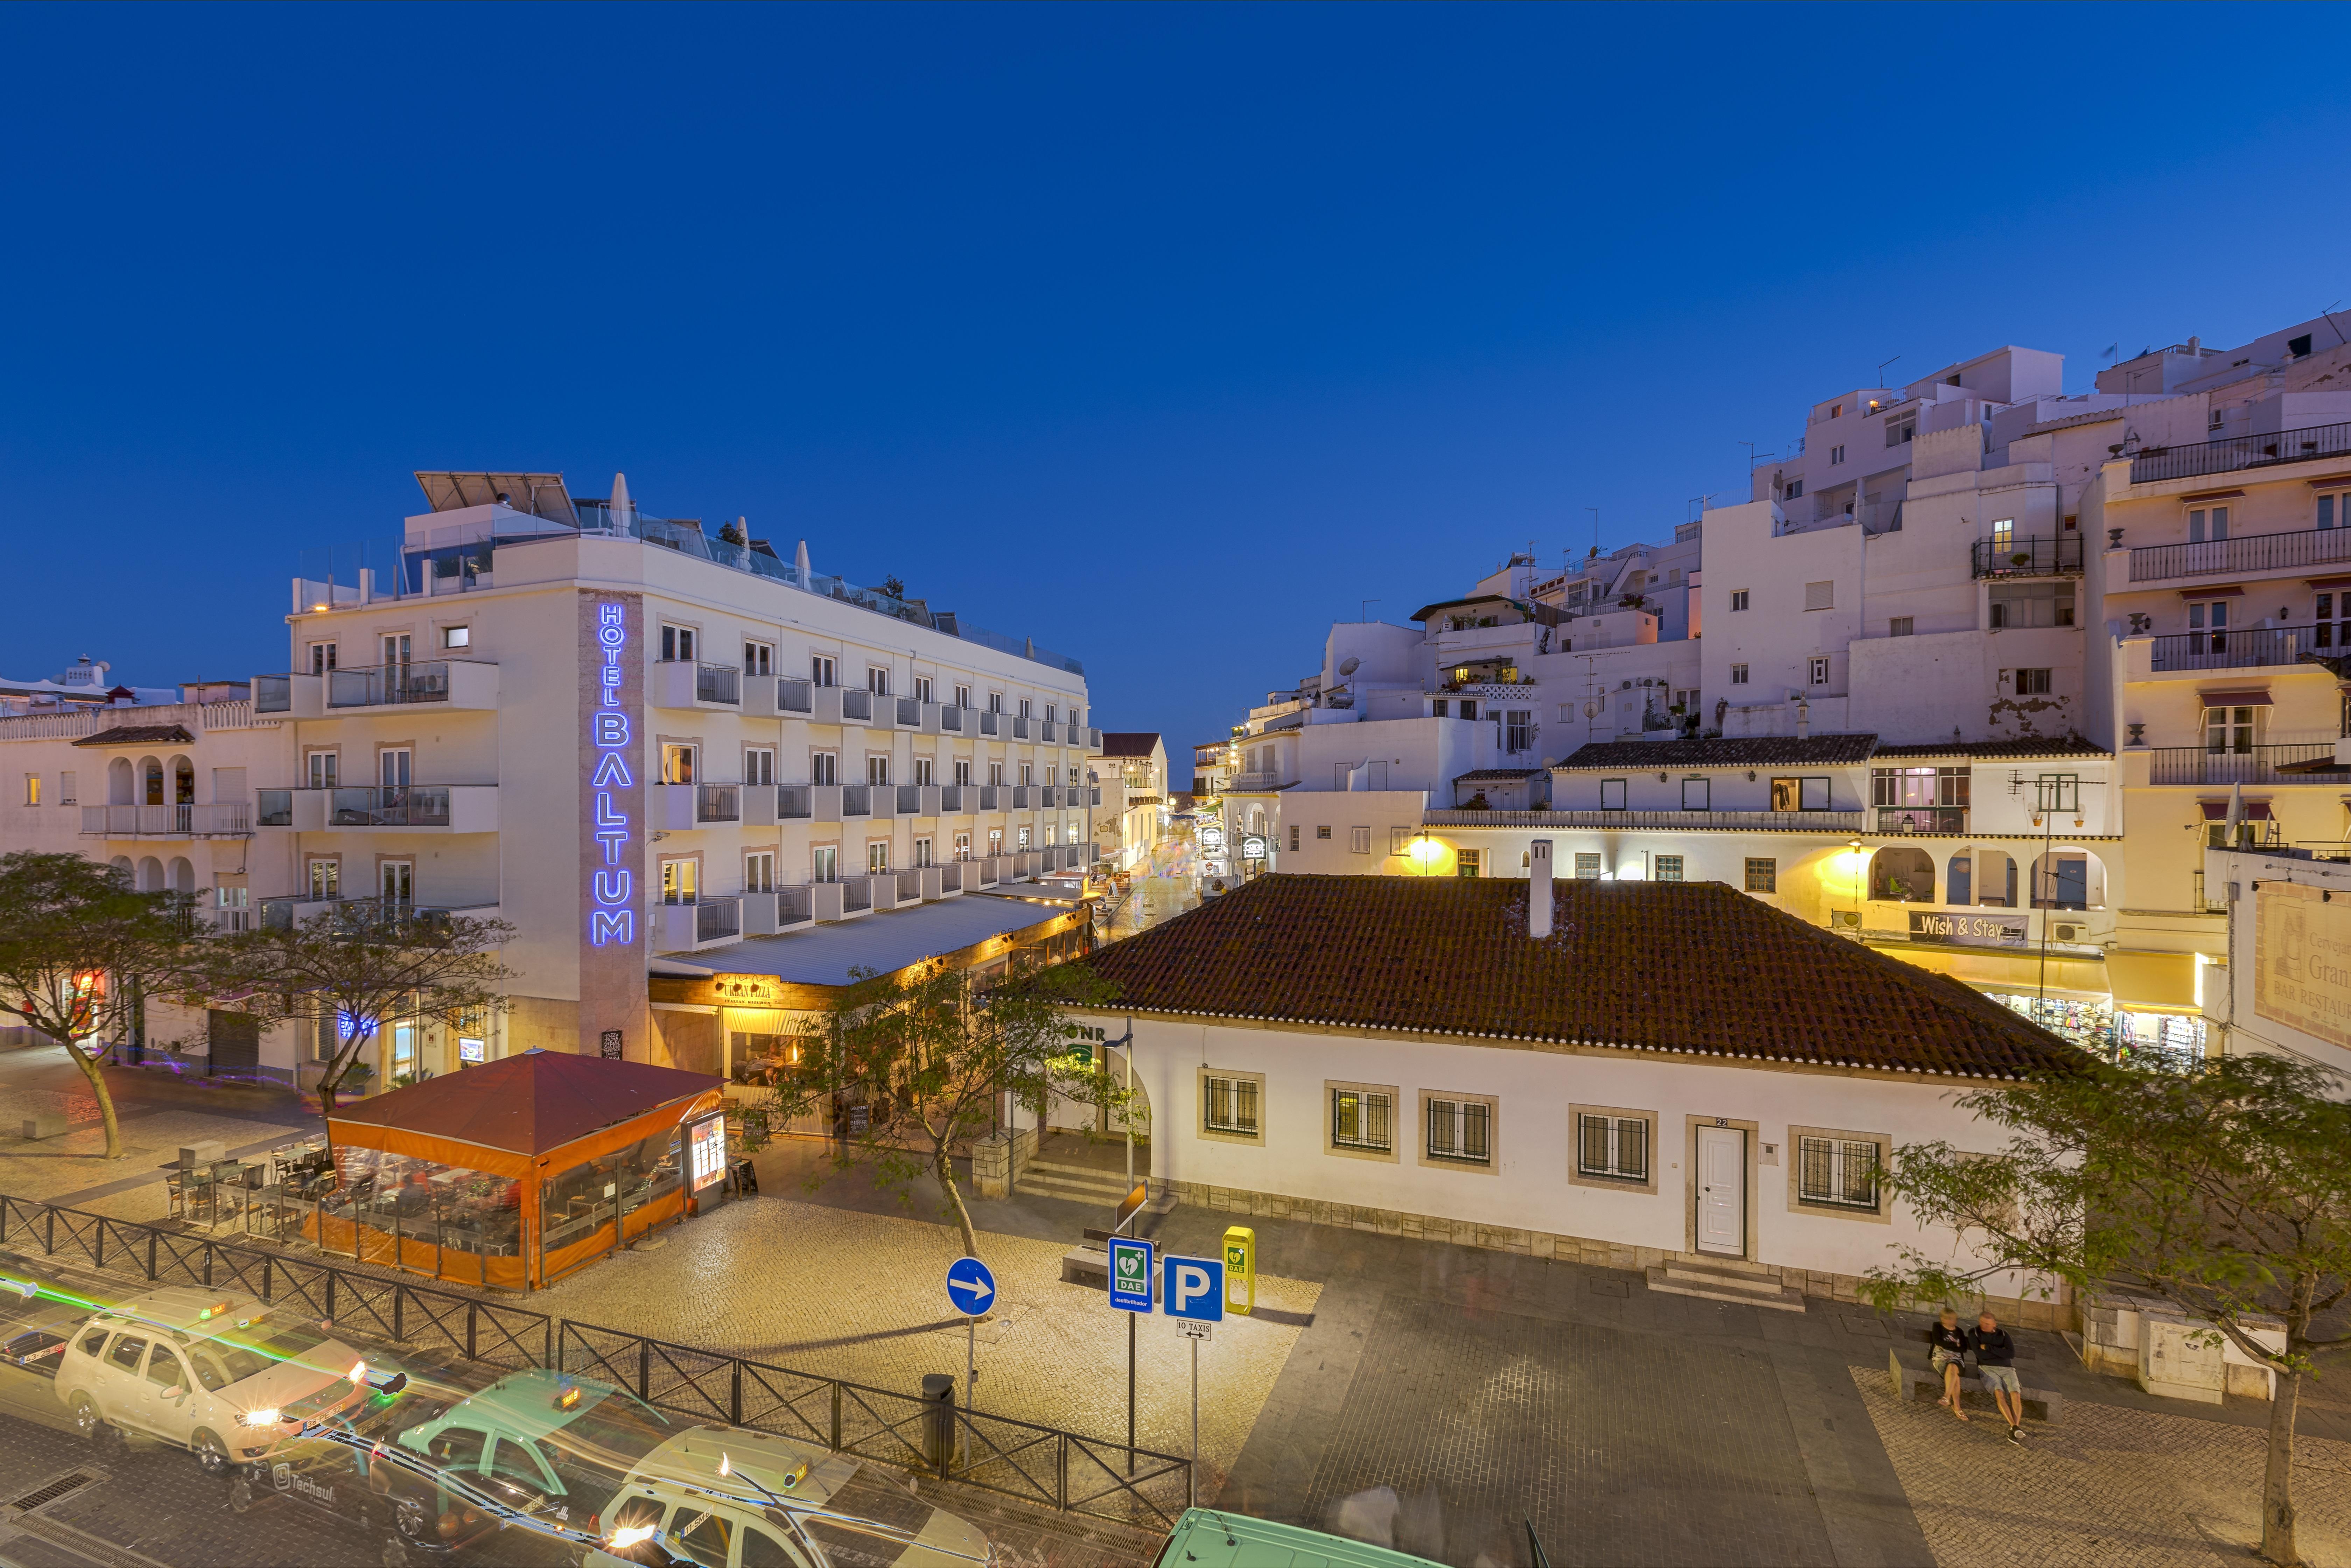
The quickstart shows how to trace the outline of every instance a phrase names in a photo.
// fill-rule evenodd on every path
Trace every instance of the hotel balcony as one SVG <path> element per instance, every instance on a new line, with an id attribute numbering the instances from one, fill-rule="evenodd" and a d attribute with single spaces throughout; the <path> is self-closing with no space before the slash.
<path id="1" fill-rule="evenodd" d="M 673 783 L 652 786 L 649 815 L 656 828 L 674 831 L 738 824 L 742 820 L 743 786 L 733 784 L 693 784 Z"/>
<path id="2" fill-rule="evenodd" d="M 446 660 L 337 669 L 320 674 L 297 674 L 256 675 L 253 680 L 254 713 L 309 718 L 428 704 L 453 709 L 495 710 L 498 700 L 498 666 L 486 662 Z"/>
<path id="3" fill-rule="evenodd" d="M 2289 464 L 2351 455 L 2351 422 L 2297 430 L 2231 437 L 2179 446 L 2143 450 L 2131 459 L 2130 484 L 2137 485 Z"/>
<path id="4" fill-rule="evenodd" d="M 737 896 L 714 896 L 692 902 L 665 903 L 653 907 L 654 950 L 661 952 L 690 952 L 738 941 L 743 934 L 741 899 Z"/>
<path id="5" fill-rule="evenodd" d="M 2150 639 L 2150 672 L 2217 671 L 2296 664 L 2304 652 L 2318 649 L 2331 655 L 2351 655 L 2351 647 L 2332 647 L 2335 627 L 2330 624 L 2268 627 L 2159 635 Z"/>
<path id="6" fill-rule="evenodd" d="M 457 904 L 395 901 L 374 897 L 314 897 L 304 894 L 262 898 L 254 904 L 255 925 L 263 929 L 290 930 L 320 915 L 334 915 L 339 925 L 355 926 L 387 921 L 444 924 L 455 917 L 489 921 L 500 917 L 501 906 L 497 902 Z"/>
<path id="7" fill-rule="evenodd" d="M 2290 571 L 2351 562 L 2351 528 L 2301 530 L 2129 549 L 2128 581 L 2135 584 L 2153 584 L 2175 580 L 2225 575 L 2234 576 Z"/>
<path id="8" fill-rule="evenodd" d="M 408 785 L 257 789 L 255 819 L 257 826 L 308 831 L 343 830 L 430 830 L 449 833 L 481 833 L 499 831 L 497 785 Z"/>
<path id="9" fill-rule="evenodd" d="M 1971 576 L 1979 580 L 2083 575 L 2084 568 L 2084 541 L 2079 534 L 2052 538 L 2001 538 L 1976 541 L 1972 548 Z"/>
<path id="10" fill-rule="evenodd" d="M 244 801 L 205 804 L 82 806 L 81 836 L 113 839 L 185 839 L 220 837 L 250 837 L 253 831 L 253 811 Z"/>
<path id="11" fill-rule="evenodd" d="M 682 660 L 656 662 L 648 668 L 647 705 L 655 708 L 739 711 L 742 706 L 742 676 L 735 666 Z"/>
<path id="12" fill-rule="evenodd" d="M 2314 784 L 2338 789 L 2351 782 L 2351 764 L 2336 766 L 2334 742 L 2256 746 L 2241 750 L 2214 750 L 2202 747 L 2147 747 L 2149 784 L 2156 786 L 2198 786 Z M 2127 758 L 2137 748 L 2127 748 L 2121 755 Z"/>
<path id="13" fill-rule="evenodd" d="M 769 890 L 747 892 L 741 895 L 742 930 L 746 936 L 771 936 L 803 929 L 816 923 L 810 887 L 803 884 L 783 886 Z"/>

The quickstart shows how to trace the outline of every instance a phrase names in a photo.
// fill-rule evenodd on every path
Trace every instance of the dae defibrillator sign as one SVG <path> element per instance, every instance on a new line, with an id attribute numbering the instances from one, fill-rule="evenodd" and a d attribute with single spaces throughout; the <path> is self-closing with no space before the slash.
<path id="1" fill-rule="evenodd" d="M 1223 1237 L 1223 1251 L 1226 1304 L 1229 1311 L 1245 1315 L 1253 1311 L 1255 1273 L 1255 1237 L 1252 1228 L 1235 1226 L 1228 1228 Z"/>
<path id="2" fill-rule="evenodd" d="M 1131 1312 L 1151 1313 L 1154 1307 L 1154 1249 L 1151 1241 L 1114 1237 L 1108 1242 L 1108 1288 L 1111 1305 Z"/>

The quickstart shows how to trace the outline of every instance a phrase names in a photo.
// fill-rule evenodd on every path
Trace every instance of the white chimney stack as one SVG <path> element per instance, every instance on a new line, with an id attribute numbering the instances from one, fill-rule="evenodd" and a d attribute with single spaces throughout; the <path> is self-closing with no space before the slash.
<path id="1" fill-rule="evenodd" d="M 1537 940 L 1548 938 L 1553 930 L 1553 892 L 1552 841 L 1547 839 L 1535 839 L 1530 848 L 1530 894 L 1529 919 L 1531 938 Z"/>

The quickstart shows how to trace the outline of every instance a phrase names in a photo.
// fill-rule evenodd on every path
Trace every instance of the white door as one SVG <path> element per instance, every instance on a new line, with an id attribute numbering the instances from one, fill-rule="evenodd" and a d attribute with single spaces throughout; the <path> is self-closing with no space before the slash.
<path id="1" fill-rule="evenodd" d="M 1698 1165 L 1699 1184 L 1698 1244 L 1699 1251 L 1743 1257 L 1746 1251 L 1744 1224 L 1745 1197 L 1746 1132 L 1737 1129 L 1701 1126 L 1698 1130 Z"/>

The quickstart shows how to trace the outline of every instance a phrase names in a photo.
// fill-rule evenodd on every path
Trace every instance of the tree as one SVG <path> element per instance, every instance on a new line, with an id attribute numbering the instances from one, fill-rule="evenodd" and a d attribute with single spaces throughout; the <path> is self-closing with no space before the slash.
<path id="1" fill-rule="evenodd" d="M 2262 1511 L 2261 1554 L 2279 1565 L 2297 1563 L 2290 1477 L 2301 1381 L 2351 1342 L 2342 1317 L 2351 1289 L 2351 1119 L 2341 1079 L 2304 1064 L 2266 1055 L 2215 1058 L 2183 1074 L 2087 1061 L 2080 1071 L 1959 1096 L 1959 1105 L 2013 1133 L 2002 1153 L 1976 1155 L 1937 1143 L 1900 1148 L 1889 1180 L 1928 1223 L 1952 1228 L 1979 1262 L 1964 1267 L 1903 1248 L 1899 1268 L 1874 1270 L 1865 1289 L 1878 1307 L 1970 1294 L 1985 1277 L 2012 1270 L 2070 1285 L 2079 1298 L 2110 1283 L 2162 1298 L 2275 1375 Z M 2283 1322 L 2285 1345 L 2277 1351 L 2255 1337 L 2256 1319 Z"/>
<path id="2" fill-rule="evenodd" d="M 109 1160 L 125 1153 L 103 1067 L 114 1042 L 92 1043 L 101 1033 L 125 1039 L 135 1025 L 141 996 L 172 992 L 191 971 L 192 936 L 173 894 L 135 892 L 121 871 L 77 854 L 18 852 L 0 856 L 0 1009 L 61 1044 L 90 1085 L 99 1109 Z"/>
<path id="3" fill-rule="evenodd" d="M 1065 1008 L 1104 1003 L 1111 988 L 1079 964 L 1017 975 L 985 993 L 974 992 L 971 973 L 932 961 L 893 977 L 861 971 L 824 1015 L 788 1037 L 784 1051 L 761 1074 L 778 1092 L 778 1116 L 831 1115 L 836 1131 L 831 1171 L 868 1167 L 880 1186 L 900 1193 L 924 1176 L 935 1182 L 968 1255 L 978 1255 L 977 1239 L 953 1166 L 953 1148 L 988 1133 L 1003 1093 L 1040 1113 L 1054 1096 L 1122 1112 L 1130 1098 L 1093 1061 L 1078 1026 L 1064 1017 Z M 862 1106 L 862 1128 L 851 1113 Z"/>
<path id="4" fill-rule="evenodd" d="M 354 901 L 286 927 L 266 928 L 220 941 L 212 966 L 211 987 L 264 1024 L 293 1019 L 331 1023 L 334 1034 L 319 1085 L 322 1114 L 331 1118 L 340 1091 L 386 1023 L 402 1018 L 437 1019 L 453 1027 L 486 1020 L 503 1003 L 499 988 L 513 976 L 496 955 L 515 928 L 506 922 L 415 912 L 408 905 L 375 901 Z"/>

